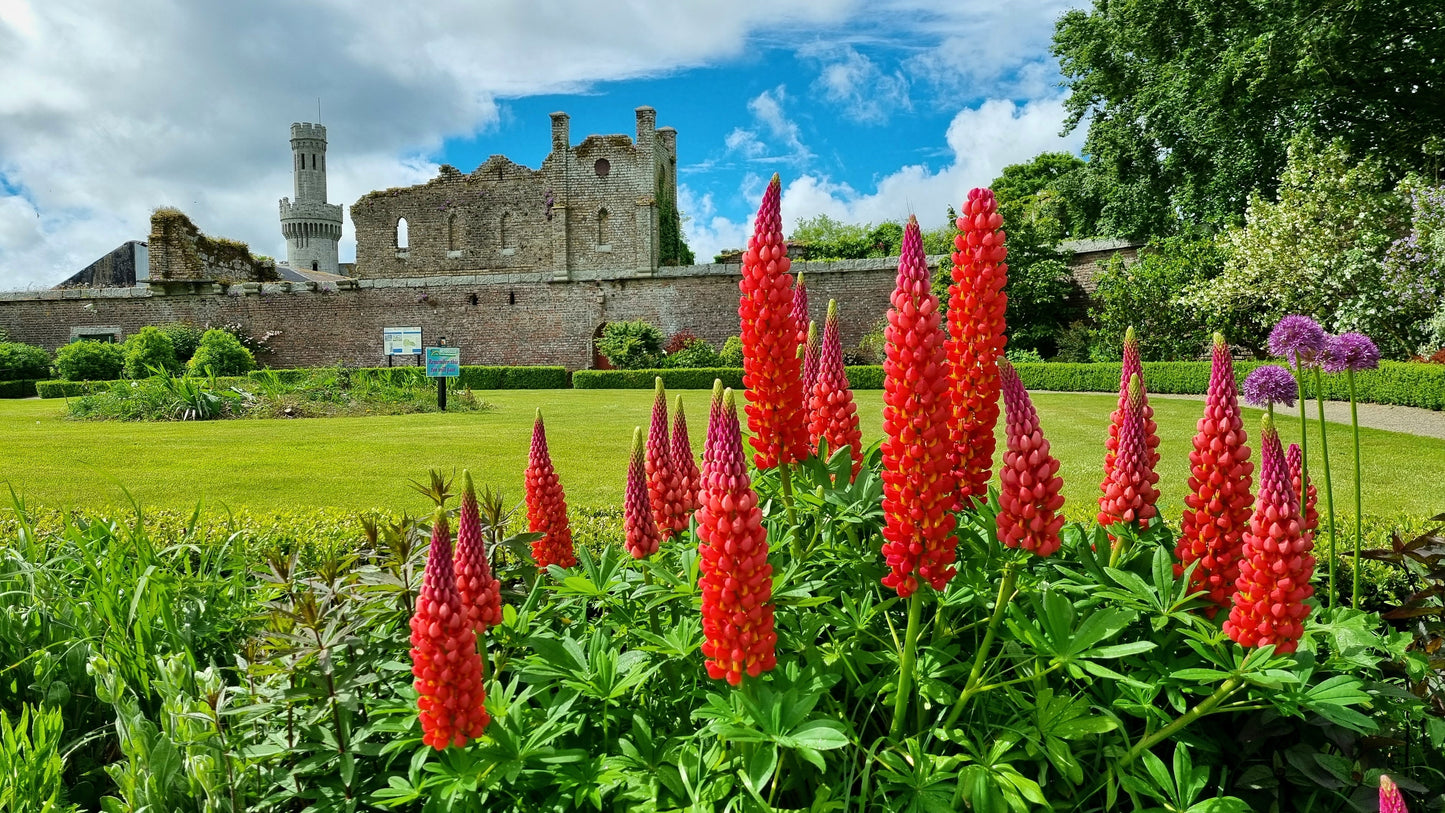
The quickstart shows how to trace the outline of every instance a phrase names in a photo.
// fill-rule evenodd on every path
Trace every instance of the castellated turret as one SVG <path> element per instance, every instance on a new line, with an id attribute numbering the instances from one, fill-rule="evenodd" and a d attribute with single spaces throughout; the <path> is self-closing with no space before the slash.
<path id="1" fill-rule="evenodd" d="M 326 129 L 322 124 L 292 123 L 291 128 L 295 202 L 285 197 L 280 200 L 280 216 L 283 234 L 287 241 L 288 266 L 296 269 L 338 273 L 338 242 L 342 233 L 342 206 L 327 203 L 326 160 Z"/>

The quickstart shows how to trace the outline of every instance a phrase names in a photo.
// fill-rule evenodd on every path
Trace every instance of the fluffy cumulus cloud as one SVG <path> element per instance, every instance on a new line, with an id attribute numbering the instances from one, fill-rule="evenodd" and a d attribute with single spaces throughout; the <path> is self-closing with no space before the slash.
<path id="1" fill-rule="evenodd" d="M 497 121 L 499 97 L 581 90 L 601 81 L 651 76 L 737 56 L 759 25 L 827 26 L 846 18 L 850 0 L 700 0 L 684 4 L 665 0 L 605 5 L 578 0 L 538 3 L 516 0 L 484 4 L 461 0 L 408 4 L 370 0 L 253 0 L 243 3 L 177 3 L 170 0 L 70 0 L 0 0 L 0 237 L 0 289 L 51 286 L 126 239 L 144 238 L 150 210 L 160 205 L 178 205 L 208 232 L 248 241 L 257 253 L 282 253 L 275 204 L 291 187 L 285 124 L 315 118 L 318 96 L 331 134 L 331 201 L 348 202 L 379 186 L 417 182 L 435 171 L 422 157 L 434 153 L 447 136 L 480 133 Z"/>
<path id="2" fill-rule="evenodd" d="M 925 230 L 944 224 L 948 206 L 958 207 L 970 188 L 988 185 L 1006 165 L 1021 162 L 1045 151 L 1079 151 L 1085 134 L 1079 129 L 1066 136 L 1058 135 L 1064 118 L 1063 97 L 1058 95 L 1021 104 L 1006 99 L 991 99 L 956 113 L 946 129 L 949 156 L 936 169 L 924 164 L 910 164 L 879 178 L 873 189 L 860 190 L 819 173 L 805 173 L 785 184 L 781 203 L 786 229 L 794 228 L 799 220 L 822 213 L 840 221 L 860 223 L 901 222 L 914 213 Z M 723 250 L 745 246 L 749 224 L 717 215 L 709 197 L 707 218 L 690 221 L 686 234 L 700 260 Z M 746 200 L 758 201 L 762 189 L 755 175 L 744 181 L 740 194 Z M 679 205 L 687 213 L 692 200 L 680 194 Z"/>
<path id="3" fill-rule="evenodd" d="M 817 43 L 808 45 L 799 50 L 799 57 L 817 62 L 820 67 L 813 89 L 829 102 L 836 104 L 846 118 L 863 124 L 882 124 L 895 110 L 912 110 L 908 79 L 900 68 L 885 72 L 874 60 L 851 45 L 835 43 Z"/>

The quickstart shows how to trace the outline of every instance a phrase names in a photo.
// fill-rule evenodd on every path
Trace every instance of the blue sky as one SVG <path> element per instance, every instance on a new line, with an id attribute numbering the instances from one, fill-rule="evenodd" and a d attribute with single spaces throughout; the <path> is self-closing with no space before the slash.
<path id="1" fill-rule="evenodd" d="M 937 226 L 972 186 L 987 184 L 1003 166 L 1048 149 L 1079 150 L 1082 131 L 1060 139 L 1062 90 L 1048 47 L 1054 20 L 1070 4 L 1056 0 L 939 4 L 908 0 L 636 0 L 632 2 L 435 0 L 420 6 L 350 0 L 264 0 L 235 4 L 147 0 L 0 0 L 0 171 L 0 290 L 52 285 L 126 239 L 144 239 L 152 208 L 178 205 L 206 232 L 248 241 L 254 252 L 284 256 L 275 203 L 290 192 L 288 124 L 314 118 L 319 95 L 330 137 L 330 199 L 346 205 L 371 189 L 424 182 L 445 162 L 468 171 L 496 152 L 535 168 L 549 150 L 550 111 L 569 112 L 573 143 L 592 133 L 634 133 L 634 107 L 647 104 L 679 132 L 680 203 L 698 259 L 743 243 L 763 185 L 774 171 L 783 177 L 785 226 L 819 213 L 859 223 L 917 215 L 925 226 Z M 341 248 L 343 260 L 355 254 L 349 219 Z"/>

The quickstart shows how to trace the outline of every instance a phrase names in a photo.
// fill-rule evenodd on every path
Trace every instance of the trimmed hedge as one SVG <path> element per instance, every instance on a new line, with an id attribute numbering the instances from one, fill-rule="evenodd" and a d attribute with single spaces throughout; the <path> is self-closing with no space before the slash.
<path id="1" fill-rule="evenodd" d="M 111 381 L 95 382 L 58 380 L 50 380 L 38 381 L 35 386 L 37 395 L 44 399 L 55 398 L 76 397 L 106 389 L 116 382 Z"/>
<path id="2" fill-rule="evenodd" d="M 655 378 L 661 377 L 666 387 L 673 389 L 712 389 L 715 380 L 721 379 L 725 387 L 743 389 L 741 368 L 680 368 L 674 369 L 609 370 L 579 370 L 572 374 L 572 386 L 577 389 L 652 389 L 655 385 Z"/>
<path id="3" fill-rule="evenodd" d="M 565 368 L 560 366 L 478 366 L 461 366 L 459 376 L 453 383 L 453 387 L 477 390 L 504 389 L 564 389 L 569 387 L 569 377 Z M 420 366 L 354 368 L 351 372 L 352 376 L 393 383 L 420 382 L 425 379 L 425 368 Z M 291 384 L 298 383 L 318 370 L 303 368 L 254 370 L 248 374 L 253 380 L 265 380 L 266 376 L 274 375 L 280 383 Z"/>
<path id="4" fill-rule="evenodd" d="M 37 395 L 37 379 L 21 379 L 0 382 L 0 399 L 15 399 L 31 397 Z"/>

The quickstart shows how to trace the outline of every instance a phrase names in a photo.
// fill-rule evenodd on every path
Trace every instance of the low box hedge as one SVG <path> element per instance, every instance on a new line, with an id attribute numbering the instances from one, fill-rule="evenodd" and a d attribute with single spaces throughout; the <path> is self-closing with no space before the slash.
<path id="1" fill-rule="evenodd" d="M 35 383 L 36 394 L 43 399 L 55 398 L 76 397 L 95 391 L 109 388 L 115 382 L 109 381 L 91 382 L 60 380 L 41 380 Z"/>
<path id="2" fill-rule="evenodd" d="M 672 369 L 606 370 L 579 370 L 572 374 L 572 386 L 577 389 L 653 389 L 656 377 L 662 377 L 665 387 L 672 389 L 712 389 L 715 380 L 720 379 L 725 387 L 742 390 L 742 368 L 679 368 Z"/>
<path id="3" fill-rule="evenodd" d="M 561 389 L 569 387 L 569 377 L 565 368 L 560 366 L 474 366 L 461 366 L 459 377 L 452 384 L 457 387 L 478 390 L 501 389 Z M 351 375 L 392 383 L 419 382 L 425 380 L 425 368 L 420 366 L 354 368 Z M 297 384 L 318 370 L 305 368 L 288 368 L 252 371 L 249 376 L 255 380 L 266 380 L 266 376 L 274 376 L 281 384 Z"/>
<path id="4" fill-rule="evenodd" d="M 14 399 L 34 397 L 37 393 L 37 379 L 19 379 L 0 382 L 0 399 Z"/>

